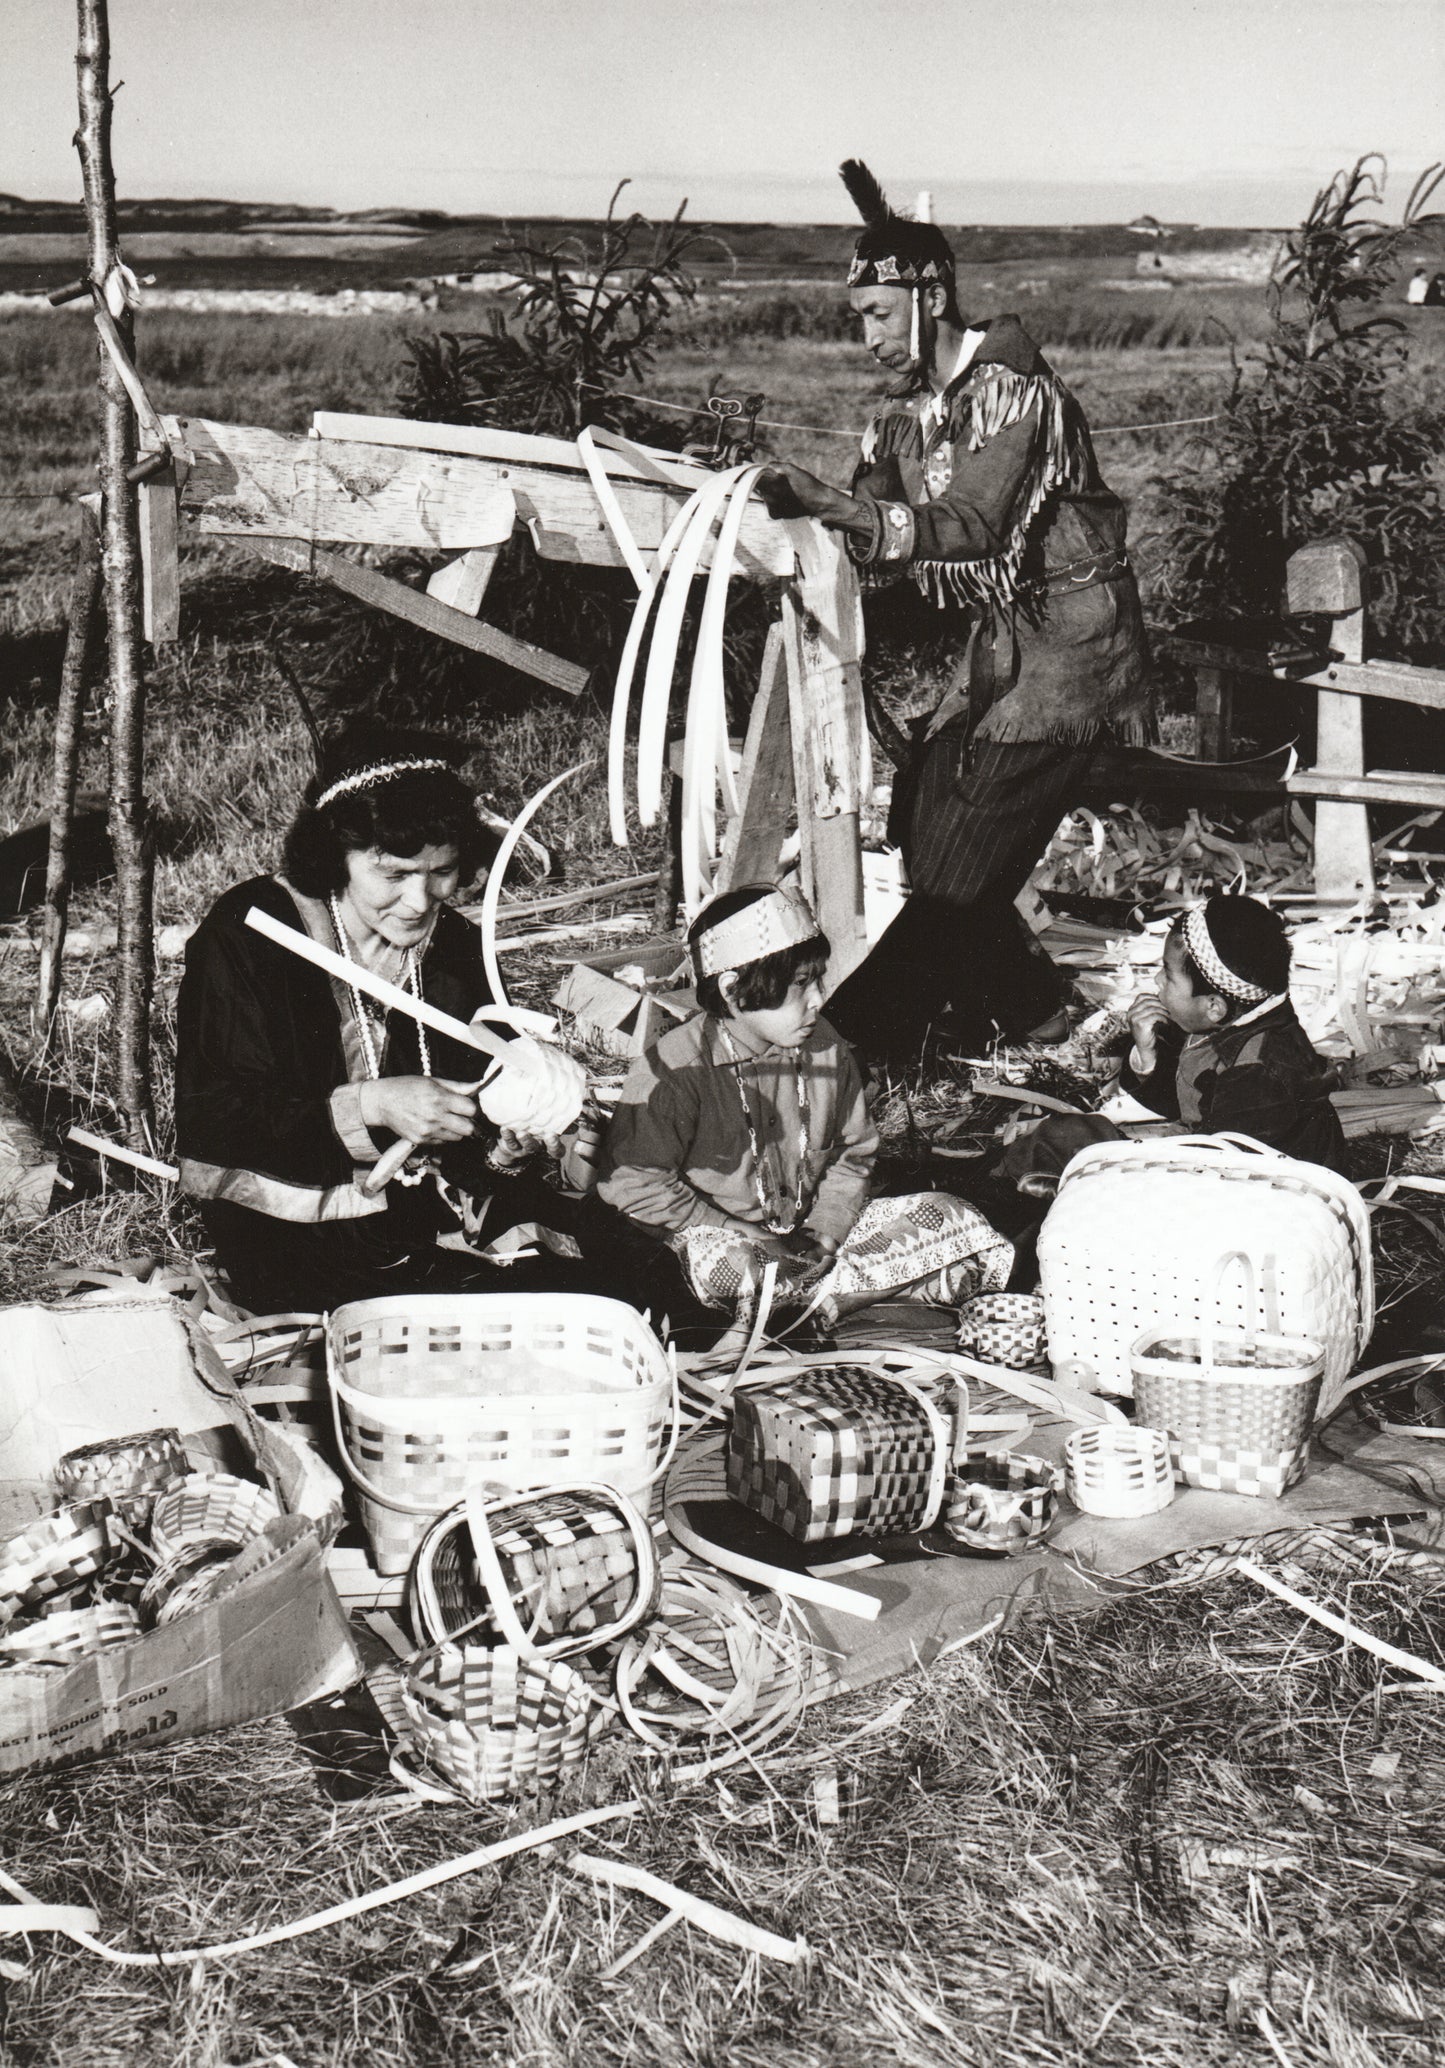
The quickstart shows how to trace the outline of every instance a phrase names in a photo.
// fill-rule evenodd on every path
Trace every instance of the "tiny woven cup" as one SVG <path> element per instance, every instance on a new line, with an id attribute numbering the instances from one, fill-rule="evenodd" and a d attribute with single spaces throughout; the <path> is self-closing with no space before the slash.
<path id="1" fill-rule="evenodd" d="M 151 1544 L 159 1560 L 169 1560 L 188 1548 L 203 1546 L 214 1552 L 224 1546 L 233 1552 L 241 1549 L 281 1513 L 277 1503 L 266 1489 L 254 1482 L 223 1473 L 192 1473 L 156 1498 L 151 1518 Z"/>
<path id="2" fill-rule="evenodd" d="M 1054 1519 L 1066 1478 L 1063 1470 L 1034 1455 L 1007 1453 L 966 1460 L 955 1468 L 943 1519 L 946 1532 L 955 1542 L 978 1554 L 1002 1557 L 1017 1555 L 1044 1538 Z"/>
<path id="3" fill-rule="evenodd" d="M 1166 1432 L 1137 1425 L 1108 1424 L 1075 1430 L 1065 1445 L 1067 1491 L 1070 1499 L 1083 1511 L 1103 1517 L 1130 1518 L 1158 1512 L 1174 1499 L 1175 1482 Z"/>
<path id="4" fill-rule="evenodd" d="M 1038 1295 L 1018 1293 L 998 1293 L 979 1296 L 966 1302 L 960 1311 L 959 1347 L 983 1361 L 1022 1370 L 1038 1364 L 1044 1355 L 1045 1335 L 1043 1302 Z"/>
<path id="5" fill-rule="evenodd" d="M 532 1788 L 550 1789 L 581 1762 L 587 1748 L 592 1697 L 577 1671 L 557 1660 L 526 1659 L 507 1646 L 491 1649 L 441 1644 L 415 1655 L 402 1670 L 401 1693 L 417 1752 L 462 1795 L 472 1802 L 498 1801 Z"/>
<path id="6" fill-rule="evenodd" d="M 131 1643 L 142 1634 L 140 1618 L 132 1607 L 114 1601 L 46 1616 L 39 1621 L 0 1636 L 0 1658 L 12 1663 L 69 1663 L 91 1654 Z"/>
<path id="7" fill-rule="evenodd" d="M 187 1546 L 157 1565 L 141 1593 L 139 1607 L 142 1620 L 156 1627 L 166 1625 L 210 1600 L 234 1563 L 234 1547 L 207 1542 Z"/>
<path id="8" fill-rule="evenodd" d="M 67 1592 L 104 1569 L 115 1553 L 106 1525 L 110 1501 L 99 1498 L 70 1505 L 38 1519 L 0 1546 L 0 1629 L 25 1614 L 39 1611 L 47 1600 Z"/>
<path id="9" fill-rule="evenodd" d="M 170 1427 L 91 1444 L 64 1454 L 55 1467 L 55 1482 L 62 1499 L 69 1502 L 100 1496 L 110 1498 L 123 1520 L 133 1527 L 145 1527 L 157 1494 L 185 1476 L 191 1468 L 178 1431 Z"/>

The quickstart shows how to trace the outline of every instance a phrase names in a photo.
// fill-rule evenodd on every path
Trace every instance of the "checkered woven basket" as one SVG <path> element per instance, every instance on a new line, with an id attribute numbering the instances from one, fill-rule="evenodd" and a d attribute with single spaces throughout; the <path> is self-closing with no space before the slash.
<path id="1" fill-rule="evenodd" d="M 273 1495 L 255 1482 L 224 1473 L 191 1473 L 156 1499 L 151 1518 L 151 1545 L 159 1560 L 167 1560 L 192 1547 L 240 1549 L 281 1514 Z"/>
<path id="2" fill-rule="evenodd" d="M 995 1556 L 1017 1555 L 1043 1539 L 1054 1519 L 1065 1476 L 1063 1470 L 1034 1455 L 1011 1453 L 971 1457 L 954 1467 L 943 1522 L 949 1536 L 973 1552 Z"/>
<path id="3" fill-rule="evenodd" d="M 412 1576 L 412 1617 L 418 1634 L 431 1642 L 453 1641 L 485 1625 L 521 1653 L 559 1656 L 621 1637 L 652 1611 L 660 1583 L 651 1530 L 632 1503 L 609 1487 L 593 1485 L 553 1490 L 535 1495 L 488 1498 L 479 1488 L 432 1527 L 419 1548 Z"/>
<path id="4" fill-rule="evenodd" d="M 103 1570 L 115 1554 L 106 1523 L 111 1504 L 103 1498 L 75 1503 L 38 1519 L 0 1546 L 0 1630 L 22 1615 L 39 1611 L 47 1600 L 70 1591 Z"/>
<path id="5" fill-rule="evenodd" d="M 803 1542 L 854 1534 L 871 1536 L 927 1530 L 937 1518 L 942 1504 L 951 1444 L 949 1425 L 928 1395 L 907 1380 L 848 1365 L 805 1371 L 786 1381 L 738 1386 L 726 1459 L 728 1495 Z"/>
<path id="6" fill-rule="evenodd" d="M 158 1564 L 144 1587 L 139 1603 L 141 1617 L 148 1625 L 163 1626 L 198 1607 L 212 1597 L 234 1562 L 234 1547 L 204 1543 L 187 1546 Z"/>
<path id="7" fill-rule="evenodd" d="M 588 1744 L 592 1698 L 582 1677 L 562 1661 L 523 1658 L 507 1646 L 488 1649 L 441 1644 L 417 1654 L 402 1670 L 401 1695 L 417 1752 L 465 1797 L 476 1802 L 501 1800 L 531 1789 L 551 1789 L 582 1762 Z"/>
<path id="8" fill-rule="evenodd" d="M 984 1361 L 1025 1370 L 1038 1363 L 1044 1352 L 1044 1313 L 1042 1300 L 1037 1294 L 1003 1293 L 981 1295 L 966 1302 L 960 1310 L 958 1341 L 960 1349 L 973 1352 Z"/>
<path id="9" fill-rule="evenodd" d="M 0 1657 L 9 1662 L 33 1663 L 42 1661 L 68 1663 L 95 1652 L 126 1645 L 141 1635 L 142 1625 L 135 1609 L 122 1603 L 110 1602 L 54 1614 L 0 1637 Z"/>
<path id="10" fill-rule="evenodd" d="M 124 1521 L 133 1527 L 145 1527 L 156 1495 L 185 1476 L 191 1468 L 177 1429 L 157 1429 L 122 1438 L 93 1443 L 65 1454 L 55 1466 L 55 1483 L 62 1500 L 71 1501 L 98 1496 L 109 1498 Z"/>
<path id="11" fill-rule="evenodd" d="M 577 1294 L 466 1294 L 399 1297 L 352 1303 L 334 1311 L 327 1326 L 327 1364 L 338 1443 L 347 1470 L 360 1491 L 362 1516 L 379 1574 L 403 1574 L 430 1525 L 479 1483 L 510 1491 L 600 1481 L 635 1497 L 655 1478 L 669 1427 L 673 1380 L 665 1351 L 640 1314 L 620 1301 Z"/>
<path id="12" fill-rule="evenodd" d="M 1181 1482 L 1207 1489 L 1278 1498 L 1304 1475 L 1325 1364 L 1325 1346 L 1315 1341 L 1262 1332 L 1185 1333 L 1177 1328 L 1146 1330 L 1130 1352 L 1137 1409 L 1144 1421 L 1167 1432 L 1173 1472 Z"/>

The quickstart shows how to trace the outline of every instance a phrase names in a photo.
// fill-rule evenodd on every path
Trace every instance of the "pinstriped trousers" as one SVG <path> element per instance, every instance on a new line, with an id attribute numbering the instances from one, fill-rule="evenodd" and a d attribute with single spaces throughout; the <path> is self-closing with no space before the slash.
<path id="1" fill-rule="evenodd" d="M 966 1048 L 981 1049 L 998 1031 L 1015 1040 L 1050 1019 L 1060 1008 L 1065 981 L 1037 944 L 1013 904 L 1063 815 L 1076 800 L 1094 750 L 1091 743 L 969 740 L 965 726 L 947 727 L 924 745 L 914 769 L 904 851 L 913 888 L 908 902 L 864 960 L 826 1004 L 827 1017 L 840 1033 L 870 1059 L 915 1055 L 930 1027 L 947 1009 L 952 1033 Z"/>

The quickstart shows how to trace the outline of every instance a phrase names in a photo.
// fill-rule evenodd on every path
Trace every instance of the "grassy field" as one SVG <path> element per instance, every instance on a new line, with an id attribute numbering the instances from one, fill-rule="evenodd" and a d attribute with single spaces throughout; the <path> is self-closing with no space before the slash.
<path id="1" fill-rule="evenodd" d="M 396 2062 L 543 2068 L 1223 2068 L 1433 2068 L 1445 2048 L 1438 1702 L 1199 1555 L 1150 1571 L 1151 1592 L 1104 1597 L 1097 1616 L 1032 1613 L 1015 1629 L 902 1682 L 820 1708 L 776 1760 L 685 1791 L 614 1742 L 601 1746 L 580 1789 L 540 1815 L 641 1794 L 644 1808 L 582 1844 L 626 1858 L 814 1949 L 798 1970 L 753 1960 L 680 1927 L 613 1980 L 604 1972 L 660 1915 L 642 1899 L 603 1900 L 565 1873 L 565 1856 L 527 1857 L 262 1956 L 168 1971 L 112 1968 L 51 1938 L 9 1939 L 0 1968 L 0 2059 L 19 2068 L 368 2068 Z M 477 786 L 502 811 L 602 742 L 601 706 L 540 694 L 255 562 L 187 549 L 183 637 L 152 670 L 148 751 L 158 835 L 157 918 L 189 923 L 224 884 L 270 865 L 309 763 L 304 733 L 271 655 L 282 652 L 329 715 L 365 706 L 454 725 L 469 741 Z M 105 1939 L 137 1948 L 194 1946 L 291 1919 L 488 1842 L 508 1828 L 497 1813 L 416 1806 L 383 1781 L 347 1792 L 280 1719 L 191 1744 L 0 1786 L 0 1862 L 40 1900 L 95 1904 Z M 74 509 L 41 493 L 87 487 L 95 438 L 94 345 L 79 318 L 0 318 L 0 486 L 0 547 L 0 746 L 7 827 L 42 810 Z M 298 431 L 315 407 L 387 411 L 399 387 L 403 327 L 389 322 L 164 315 L 144 320 L 141 359 L 161 407 Z M 790 331 L 746 330 L 726 308 L 701 311 L 656 366 L 648 392 L 691 405 L 714 386 L 765 391 L 778 447 L 840 477 L 875 389 L 863 355 L 807 312 Z M 1095 306 L 1089 292 L 1033 294 L 1026 311 L 1102 428 L 1208 413 L 1229 377 L 1228 345 L 1144 295 Z M 1390 1641 L 1445 1664 L 1445 1564 L 1370 1531 L 1345 1531 L 1267 1544 L 1265 1563 Z M 0 1244 L 0 1298 L 33 1297 L 53 1264 L 190 1246 L 195 1230 L 157 1188 L 81 1203 L 26 1240 Z M 1150 481 L 1180 462 L 1188 428 L 1100 435 L 1105 471 L 1129 497 L 1147 582 L 1156 507 Z M 572 879 L 649 866 L 609 849 L 596 783 L 563 791 L 542 829 Z M 106 1125 L 104 1029 L 64 1018 L 53 1072 Z M 35 959 L 20 927 L 0 943 L 0 1032 L 20 1063 Z M 1391 1286 L 1439 1273 L 1429 1230 L 1391 1262 Z M 105 995 L 104 950 L 66 966 L 71 998 Z M 157 1008 L 163 1135 L 170 1004 L 177 964 L 165 963 Z M 82 779 L 104 785 L 103 715 L 89 718 Z M 1258 328 L 1257 298 L 1210 301 L 1245 340 Z M 111 900 L 103 885 L 77 899 L 76 921 L 103 927 Z M 816 1776 L 839 1780 L 840 1822 L 821 1822 Z M 555 973 L 538 958 L 520 989 L 537 998 Z"/>

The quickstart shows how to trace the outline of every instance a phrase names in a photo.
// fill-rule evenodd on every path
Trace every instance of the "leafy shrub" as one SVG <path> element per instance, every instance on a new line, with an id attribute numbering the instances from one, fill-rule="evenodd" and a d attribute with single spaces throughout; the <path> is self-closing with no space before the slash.
<path id="1" fill-rule="evenodd" d="M 1260 348 L 1235 361 L 1233 384 L 1220 419 L 1200 441 L 1189 466 L 1157 484 L 1167 509 L 1168 545 L 1159 606 L 1172 619 L 1218 614 L 1271 615 L 1280 608 L 1286 561 L 1301 544 L 1325 536 L 1348 536 L 1363 545 L 1370 565 L 1372 646 L 1383 655 L 1425 662 L 1445 662 L 1445 603 L 1438 572 L 1445 555 L 1445 508 L 1434 469 L 1445 431 L 1445 415 L 1406 380 L 1409 350 L 1404 324 L 1377 309 L 1396 281 L 1401 244 L 1445 219 L 1422 211 L 1442 179 L 1442 167 L 1430 167 L 1417 181 L 1398 225 L 1382 220 L 1385 164 L 1369 155 L 1320 191 L 1303 225 L 1289 236 L 1269 290 L 1271 330 Z"/>

